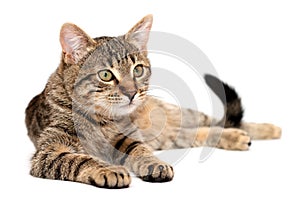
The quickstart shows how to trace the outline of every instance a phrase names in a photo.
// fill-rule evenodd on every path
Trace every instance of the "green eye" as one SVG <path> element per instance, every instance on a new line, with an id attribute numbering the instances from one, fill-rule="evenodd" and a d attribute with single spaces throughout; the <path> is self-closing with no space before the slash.
<path id="1" fill-rule="evenodd" d="M 133 73 L 135 77 L 141 77 L 143 75 L 144 71 L 144 69 L 142 65 L 138 65 L 134 68 Z"/>
<path id="2" fill-rule="evenodd" d="M 99 72 L 99 76 L 101 80 L 105 82 L 109 82 L 109 81 L 113 80 L 114 76 L 111 71 L 107 70 L 103 70 Z"/>

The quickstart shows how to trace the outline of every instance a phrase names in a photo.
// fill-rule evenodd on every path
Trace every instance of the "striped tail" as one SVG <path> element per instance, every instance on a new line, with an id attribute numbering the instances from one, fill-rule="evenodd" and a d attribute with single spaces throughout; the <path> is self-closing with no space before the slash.
<path id="1" fill-rule="evenodd" d="M 244 110 L 242 106 L 241 100 L 234 88 L 223 82 L 216 77 L 208 74 L 207 73 L 204 77 L 204 78 L 208 86 L 209 86 L 222 102 L 224 104 L 225 114 L 224 118 L 223 119 L 220 123 L 224 123 L 224 119 L 225 121 L 224 127 L 240 127 L 243 116 Z"/>

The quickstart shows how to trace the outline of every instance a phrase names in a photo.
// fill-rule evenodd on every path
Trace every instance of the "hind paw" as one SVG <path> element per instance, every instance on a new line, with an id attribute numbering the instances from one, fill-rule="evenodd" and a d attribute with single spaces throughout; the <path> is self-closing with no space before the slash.
<path id="1" fill-rule="evenodd" d="M 221 135 L 221 137 L 217 145 L 218 148 L 220 148 L 228 150 L 239 150 L 244 151 L 248 150 L 251 145 L 251 139 L 249 135 L 244 131 L 239 129 L 231 128 L 226 128 L 228 129 L 224 129 Z"/>
<path id="2" fill-rule="evenodd" d="M 245 130 L 254 140 L 275 139 L 279 139 L 281 136 L 282 131 L 281 128 L 272 124 L 266 123 L 243 123 L 241 127 L 241 129 Z"/>

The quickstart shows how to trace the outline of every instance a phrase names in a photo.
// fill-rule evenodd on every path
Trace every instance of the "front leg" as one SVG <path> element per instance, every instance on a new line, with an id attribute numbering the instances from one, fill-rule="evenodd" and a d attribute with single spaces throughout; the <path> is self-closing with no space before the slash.
<path id="1" fill-rule="evenodd" d="M 56 128 L 48 128 L 39 135 L 37 146 L 37 150 L 33 157 L 32 156 L 30 174 L 35 177 L 51 179 L 78 182 L 105 188 L 125 188 L 129 186 L 131 179 L 128 171 L 124 167 L 112 165 L 100 159 L 87 154 L 84 150 L 78 138 L 65 133 L 64 131 Z"/>
<path id="2" fill-rule="evenodd" d="M 174 175 L 173 168 L 169 165 L 167 163 L 163 162 L 156 157 L 152 154 L 152 150 L 145 144 L 139 141 L 126 136 L 122 136 L 116 140 L 114 144 L 115 150 L 113 154 L 115 158 L 116 163 L 123 165 L 143 180 L 150 182 L 164 182 L 171 181 Z"/>

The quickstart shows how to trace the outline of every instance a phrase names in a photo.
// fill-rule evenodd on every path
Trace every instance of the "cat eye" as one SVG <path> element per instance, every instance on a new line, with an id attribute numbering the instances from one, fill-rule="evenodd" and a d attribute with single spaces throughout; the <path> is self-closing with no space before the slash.
<path id="1" fill-rule="evenodd" d="M 134 68 L 133 73 L 134 77 L 141 77 L 143 75 L 144 71 L 144 67 L 142 65 L 138 65 Z"/>
<path id="2" fill-rule="evenodd" d="M 108 70 L 103 70 L 98 73 L 98 74 L 101 80 L 105 82 L 108 82 L 114 79 L 114 76 L 112 72 Z"/>

